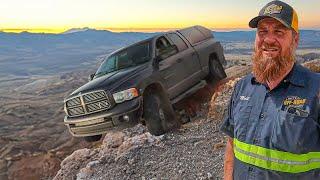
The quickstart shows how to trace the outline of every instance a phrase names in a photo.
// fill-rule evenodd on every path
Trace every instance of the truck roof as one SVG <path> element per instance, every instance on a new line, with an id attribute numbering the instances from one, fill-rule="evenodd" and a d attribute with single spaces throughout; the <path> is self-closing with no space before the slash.
<path id="1" fill-rule="evenodd" d="M 208 29 L 202 26 L 198 25 L 194 26 L 178 30 L 176 31 L 185 37 L 189 42 L 189 43 L 193 46 L 200 42 L 208 39 L 213 37 L 211 30 Z"/>
<path id="2" fill-rule="evenodd" d="M 199 25 L 195 25 L 197 26 L 193 26 L 177 30 L 173 31 L 166 32 L 155 35 L 154 36 L 144 40 L 140 41 L 137 42 L 128 46 L 126 46 L 115 51 L 109 54 L 108 56 L 112 55 L 121 51 L 129 47 L 134 46 L 138 44 L 143 43 L 147 41 L 152 41 L 152 40 L 164 35 L 165 34 L 175 32 L 180 34 L 186 38 L 189 43 L 193 46 L 202 41 L 206 40 L 210 38 L 214 38 L 211 30 Z"/>

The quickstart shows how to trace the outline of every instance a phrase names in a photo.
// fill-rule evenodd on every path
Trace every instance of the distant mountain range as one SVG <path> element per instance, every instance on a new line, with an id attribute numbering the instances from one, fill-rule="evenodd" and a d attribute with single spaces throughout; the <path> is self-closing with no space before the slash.
<path id="1" fill-rule="evenodd" d="M 48 74 L 76 69 L 97 63 L 96 56 L 105 55 L 119 48 L 140 40 L 145 39 L 153 35 L 152 33 L 137 33 L 133 32 L 125 33 L 115 33 L 108 31 L 89 29 L 82 31 L 71 31 L 61 34 L 30 33 L 26 32 L 20 33 L 6 33 L 0 32 L 0 75 L 12 74 L 17 75 Z"/>
<path id="2" fill-rule="evenodd" d="M 22 76 L 29 75 L 53 74 L 59 72 L 72 70 L 96 65 L 100 61 L 96 58 L 102 57 L 119 48 L 150 37 L 158 33 L 125 32 L 119 33 L 102 30 L 98 30 L 87 28 L 72 29 L 60 34 L 30 33 L 26 32 L 20 33 L 10 33 L 0 32 L 0 75 L 18 75 Z M 233 31 L 231 32 L 213 32 L 216 39 L 220 41 L 223 45 L 227 45 L 231 43 L 253 43 L 256 31 Z M 300 48 L 320 48 L 320 31 L 310 30 L 302 30 L 300 40 Z"/>
<path id="3" fill-rule="evenodd" d="M 254 42 L 255 36 L 256 31 L 232 31 L 228 32 L 214 32 L 214 35 L 216 38 L 218 40 L 225 43 L 240 42 Z M 300 33 L 300 42 L 299 47 L 302 48 L 309 48 L 307 47 L 313 48 L 317 47 L 316 48 L 320 47 L 320 30 L 301 30 Z"/>
<path id="4" fill-rule="evenodd" d="M 61 34 L 68 34 L 77 32 L 81 32 L 89 30 L 93 30 L 90 28 L 87 27 L 83 28 L 73 28 L 66 31 Z"/>

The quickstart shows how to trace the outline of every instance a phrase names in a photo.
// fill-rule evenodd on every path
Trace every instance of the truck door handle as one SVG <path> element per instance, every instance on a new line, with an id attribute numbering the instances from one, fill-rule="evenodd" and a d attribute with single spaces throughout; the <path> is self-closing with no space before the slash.
<path id="1" fill-rule="evenodd" d="M 184 60 L 181 58 L 180 58 L 176 60 L 178 61 L 176 62 L 180 63 Z"/>

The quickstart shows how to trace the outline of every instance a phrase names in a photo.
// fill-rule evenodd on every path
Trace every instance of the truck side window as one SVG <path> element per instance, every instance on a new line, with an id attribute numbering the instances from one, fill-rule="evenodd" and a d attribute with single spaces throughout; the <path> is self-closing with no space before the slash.
<path id="1" fill-rule="evenodd" d="M 172 50 L 172 46 L 169 42 L 165 37 L 161 37 L 157 39 L 156 44 L 156 55 L 161 56 L 162 59 L 164 59 L 178 52 Z"/>
<path id="2" fill-rule="evenodd" d="M 168 36 L 168 38 L 178 47 L 179 51 L 182 51 L 188 48 L 186 44 L 182 38 L 180 37 L 175 33 L 170 33 L 166 35 Z"/>

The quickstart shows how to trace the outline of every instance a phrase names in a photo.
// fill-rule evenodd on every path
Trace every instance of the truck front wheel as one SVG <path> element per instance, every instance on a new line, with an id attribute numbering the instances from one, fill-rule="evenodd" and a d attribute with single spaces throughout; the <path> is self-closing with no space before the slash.
<path id="1" fill-rule="evenodd" d="M 169 106 L 172 104 L 165 103 L 165 101 L 157 94 L 148 94 L 144 99 L 144 117 L 146 125 L 150 133 L 154 135 L 161 135 L 168 131 L 169 130 L 175 127 L 177 127 L 177 123 L 173 109 Z"/>

